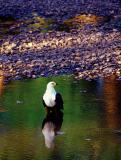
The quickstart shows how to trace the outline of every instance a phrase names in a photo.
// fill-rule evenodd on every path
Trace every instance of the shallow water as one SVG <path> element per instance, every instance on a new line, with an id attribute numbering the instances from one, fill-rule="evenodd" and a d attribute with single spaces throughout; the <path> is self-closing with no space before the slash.
<path id="1" fill-rule="evenodd" d="M 83 81 L 85 80 L 75 81 L 73 77 L 67 76 L 61 76 L 63 77 L 46 78 L 42 78 L 34 80 L 16 81 L 12 82 L 4 87 L 2 84 L 2 79 L 0 82 L 0 160 L 25 160 L 23 159 L 32 160 L 115 160 L 113 159 L 121 160 L 121 91 L 121 82 L 113 79 L 109 79 L 96 81 Z M 46 84 L 51 80 L 55 80 L 59 85 L 55 88 L 62 93 L 64 101 L 64 108 L 63 123 L 61 129 L 64 134 L 59 135 L 55 137 L 54 143 L 54 147 L 49 149 L 45 146 L 44 137 L 41 131 L 42 122 L 45 117 L 45 112 L 41 100 Z"/>

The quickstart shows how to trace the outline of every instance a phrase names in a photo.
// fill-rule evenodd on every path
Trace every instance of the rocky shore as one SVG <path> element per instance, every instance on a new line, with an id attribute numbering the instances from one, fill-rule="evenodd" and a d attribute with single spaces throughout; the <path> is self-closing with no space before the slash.
<path id="1" fill-rule="evenodd" d="M 88 80 L 106 77 L 115 74 L 121 80 L 121 10 L 119 5 L 121 5 L 120 1 L 115 2 L 111 1 L 107 2 L 97 1 L 95 2 L 90 0 L 84 1 L 83 0 L 79 1 L 51 1 L 47 0 L 45 1 L 41 1 L 41 6 L 39 1 L 29 1 L 25 3 L 21 0 L 15 1 L 9 2 L 0 1 L 2 5 L 1 4 L 0 15 L 3 16 L 14 16 L 14 18 L 18 18 L 19 33 L 13 35 L 7 34 L 0 39 L 0 74 L 4 76 L 6 80 L 17 80 L 25 78 L 35 78 L 43 76 L 52 76 L 64 74 L 75 74 L 75 77 L 79 79 L 83 78 Z M 28 29 L 24 22 L 21 23 L 21 19 L 32 19 L 31 23 L 36 20 L 32 18 L 33 12 L 36 12 L 36 16 L 42 16 L 45 18 L 49 18 L 53 19 L 58 23 L 50 24 L 53 29 L 42 33 L 42 29 L 38 28 L 34 29 Z M 78 14 L 87 16 L 88 21 L 89 22 L 80 27 L 74 26 L 69 27 L 69 31 L 63 27 L 62 31 L 56 30 L 58 26 L 63 24 L 63 22 L 69 18 L 71 18 L 71 24 L 74 16 L 78 15 Z M 107 16 L 111 18 L 107 21 L 107 20 L 102 23 L 98 24 L 89 24 L 93 21 L 88 18 L 92 15 L 107 17 Z M 82 19 L 77 23 L 82 25 Z M 6 6 L 3 8 L 2 6 Z"/>

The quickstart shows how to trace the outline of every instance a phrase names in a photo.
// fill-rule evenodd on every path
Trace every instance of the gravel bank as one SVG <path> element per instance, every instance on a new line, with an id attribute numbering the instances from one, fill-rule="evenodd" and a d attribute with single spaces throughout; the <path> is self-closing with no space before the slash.
<path id="1" fill-rule="evenodd" d="M 56 19 L 59 23 L 64 21 L 66 19 L 82 13 L 89 13 L 97 15 L 101 15 L 105 16 L 109 15 L 113 15 L 113 19 L 99 26 L 90 25 L 86 25 L 82 28 L 75 29 L 71 29 L 70 32 L 62 31 L 50 31 L 47 33 L 40 33 L 38 30 L 33 32 L 29 32 L 25 31 L 25 30 L 17 35 L 10 35 L 6 36 L 0 40 L 0 69 L 4 75 L 7 80 L 15 79 L 19 80 L 25 78 L 34 78 L 42 76 L 47 76 L 65 74 L 75 74 L 77 78 L 91 79 L 95 79 L 101 77 L 105 77 L 116 73 L 120 80 L 121 74 L 121 31 L 120 33 L 121 25 L 121 18 L 120 20 L 121 9 L 119 6 L 121 5 L 120 1 L 95 1 L 70 1 L 50 1 L 46 0 L 41 2 L 36 0 L 37 1 L 26 1 L 26 3 L 21 0 L 15 1 L 17 0 L 11 1 L 13 2 L 7 1 L 8 2 L 1 1 L 0 15 L 4 16 L 9 15 L 15 16 L 15 18 L 26 19 L 32 17 L 34 12 L 44 17 Z"/>

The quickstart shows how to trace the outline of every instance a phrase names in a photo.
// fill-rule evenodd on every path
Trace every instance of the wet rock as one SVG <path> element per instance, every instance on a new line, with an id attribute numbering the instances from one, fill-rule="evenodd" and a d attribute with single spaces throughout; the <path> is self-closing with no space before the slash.
<path id="1" fill-rule="evenodd" d="M 117 64 L 120 65 L 121 65 L 121 61 L 118 61 Z"/>
<path id="2" fill-rule="evenodd" d="M 120 81 L 121 81 L 121 76 L 116 79 Z"/>

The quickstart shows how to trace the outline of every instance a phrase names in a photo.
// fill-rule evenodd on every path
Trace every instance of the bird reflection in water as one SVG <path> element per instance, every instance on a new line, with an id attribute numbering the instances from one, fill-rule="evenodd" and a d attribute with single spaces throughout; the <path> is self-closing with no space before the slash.
<path id="1" fill-rule="evenodd" d="M 54 148 L 55 144 L 54 145 L 55 136 L 58 135 L 62 134 L 63 132 L 60 131 L 63 121 L 63 112 L 60 110 L 56 110 L 56 113 L 55 111 L 47 112 L 46 116 L 43 121 L 42 124 L 42 132 L 44 136 L 45 142 L 45 146 L 48 148 Z"/>

